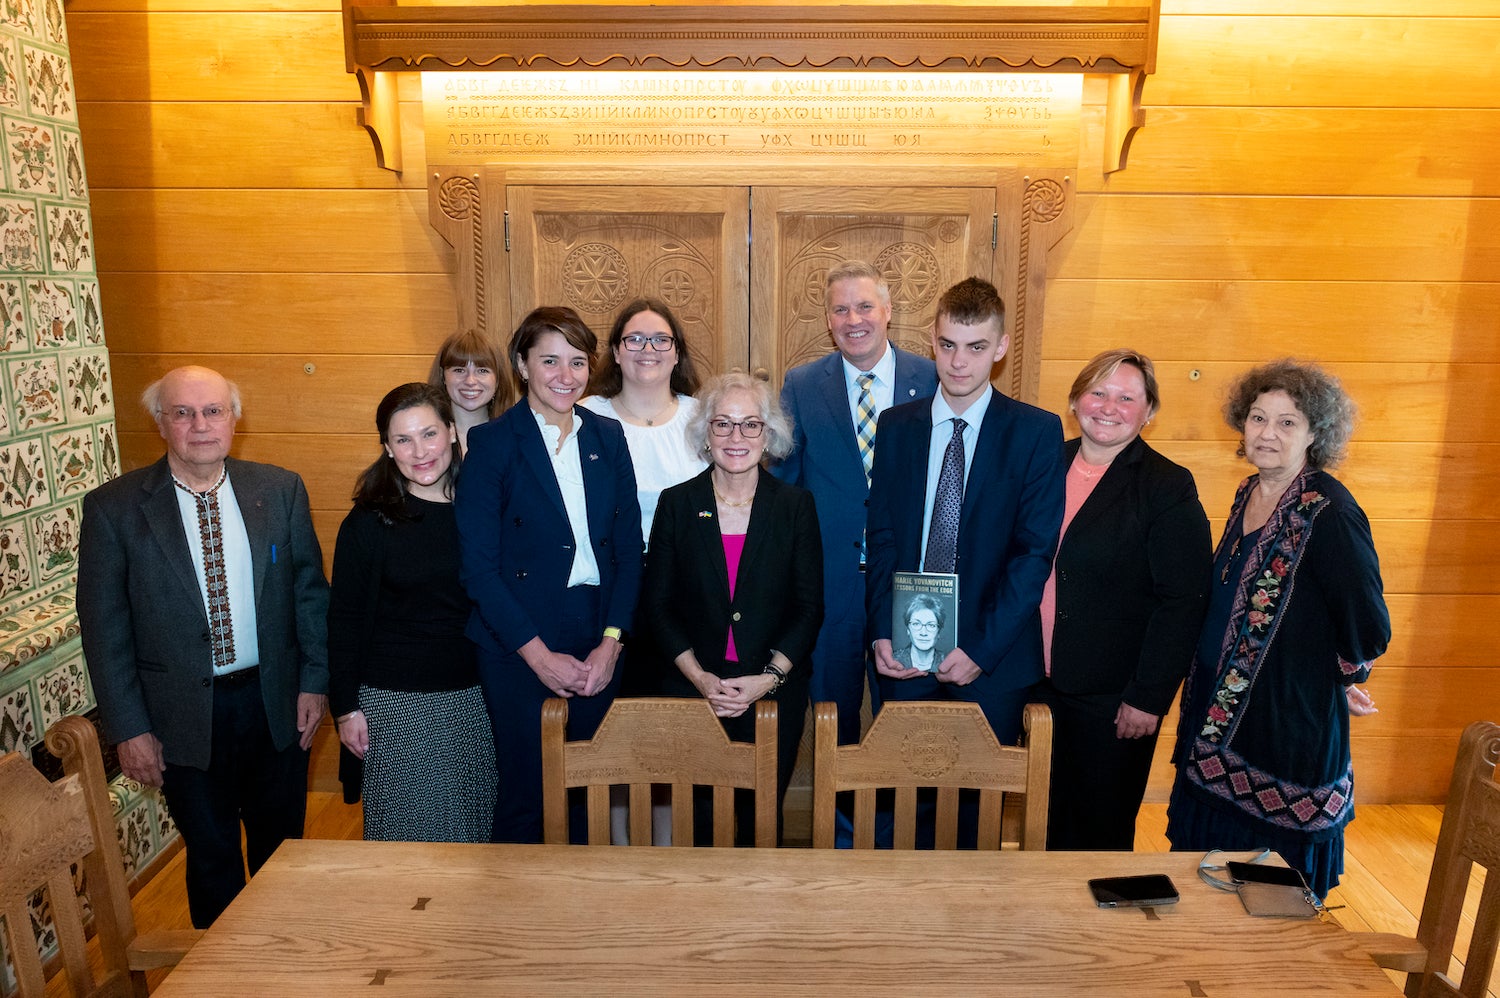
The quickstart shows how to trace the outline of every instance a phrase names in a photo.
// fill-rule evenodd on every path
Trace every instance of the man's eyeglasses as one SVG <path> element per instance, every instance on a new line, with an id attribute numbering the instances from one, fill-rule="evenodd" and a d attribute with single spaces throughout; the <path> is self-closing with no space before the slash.
<path id="1" fill-rule="evenodd" d="M 199 410 L 185 406 L 168 407 L 162 414 L 170 421 L 177 424 L 190 424 L 194 422 L 197 416 L 201 414 L 206 422 L 213 423 L 221 422 L 229 418 L 231 414 L 231 408 L 223 405 L 210 405 Z"/>
<path id="2" fill-rule="evenodd" d="M 752 439 L 760 437 L 766 424 L 760 419 L 752 418 L 741 421 L 736 421 L 725 418 L 715 418 L 708 423 L 713 436 L 724 438 L 730 437 L 737 427 L 743 438 Z"/>
<path id="3" fill-rule="evenodd" d="M 663 334 L 647 336 L 639 334 L 630 334 L 622 337 L 621 343 L 627 351 L 636 352 L 644 351 L 648 343 L 653 351 L 666 352 L 675 346 L 675 337 Z"/>

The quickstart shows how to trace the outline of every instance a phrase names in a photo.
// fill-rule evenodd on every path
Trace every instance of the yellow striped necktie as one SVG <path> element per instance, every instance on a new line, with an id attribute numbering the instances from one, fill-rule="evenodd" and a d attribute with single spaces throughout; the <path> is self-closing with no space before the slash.
<path id="1" fill-rule="evenodd" d="M 873 464 L 876 417 L 872 386 L 874 375 L 870 373 L 862 373 L 857 376 L 859 394 L 856 404 L 856 439 L 868 484 Z"/>

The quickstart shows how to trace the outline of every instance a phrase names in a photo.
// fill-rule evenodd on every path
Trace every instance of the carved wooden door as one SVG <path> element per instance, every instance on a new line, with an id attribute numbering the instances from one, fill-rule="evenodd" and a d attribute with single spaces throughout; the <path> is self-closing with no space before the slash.
<path id="1" fill-rule="evenodd" d="M 502 344 L 529 309 L 543 303 L 572 303 L 601 334 L 608 331 L 618 306 L 638 295 L 654 295 L 674 304 L 705 375 L 746 365 L 777 382 L 786 369 L 831 349 L 823 312 L 823 275 L 841 259 L 863 258 L 881 267 L 892 287 L 892 335 L 901 346 L 920 352 L 929 349 L 926 328 L 940 290 L 969 274 L 989 277 L 1005 299 L 1010 346 L 999 387 L 1014 397 L 1033 401 L 1038 390 L 1042 326 L 1049 254 L 1071 227 L 1072 186 L 1062 171 L 933 171 L 918 178 L 932 186 L 837 185 L 822 171 L 756 187 L 719 175 L 719 186 L 695 185 L 693 171 L 662 169 L 624 171 L 616 185 L 599 186 L 599 172 L 495 166 L 477 174 L 464 167 L 437 167 L 428 189 L 433 224 L 455 251 L 460 328 L 478 328 Z"/>
<path id="2" fill-rule="evenodd" d="M 700 372 L 706 374 L 748 364 L 748 188 L 741 187 L 557 186 L 512 186 L 505 191 L 511 231 L 510 282 L 511 329 L 532 309 L 545 303 L 572 306 L 604 341 L 621 306 L 639 296 L 657 297 L 669 305 L 679 320 Z"/>
<path id="3" fill-rule="evenodd" d="M 778 383 L 783 372 L 833 349 L 824 312 L 824 281 L 829 268 L 847 259 L 864 259 L 881 271 L 890 285 L 892 310 L 890 336 L 901 348 L 931 356 L 929 327 L 937 297 L 952 284 L 972 274 L 993 279 L 995 254 L 992 243 L 996 202 L 995 187 L 756 187 L 752 195 L 752 231 L 751 364 Z"/>

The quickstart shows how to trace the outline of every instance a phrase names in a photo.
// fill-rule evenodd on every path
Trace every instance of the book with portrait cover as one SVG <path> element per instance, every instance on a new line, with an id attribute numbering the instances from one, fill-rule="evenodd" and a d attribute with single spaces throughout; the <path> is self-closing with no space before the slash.
<path id="1" fill-rule="evenodd" d="M 958 598 L 958 575 L 945 573 L 895 572 L 893 576 L 892 625 L 892 646 L 894 658 L 903 666 L 935 673 L 943 660 L 956 645 Z"/>

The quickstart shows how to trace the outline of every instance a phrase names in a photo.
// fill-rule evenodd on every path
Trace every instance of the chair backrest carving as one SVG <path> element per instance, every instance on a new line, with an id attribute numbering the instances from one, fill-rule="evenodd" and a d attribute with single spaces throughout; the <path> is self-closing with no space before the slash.
<path id="1" fill-rule="evenodd" d="M 46 888 L 61 960 L 73 995 L 132 995 L 137 987 L 129 971 L 126 950 L 136 931 L 96 733 L 91 723 L 81 717 L 67 717 L 51 724 L 45 736 L 47 748 L 62 759 L 67 776 L 52 784 L 17 752 L 0 758 L 0 842 L 0 914 L 4 917 L 7 945 L 14 963 L 21 997 L 40 996 L 45 992 L 45 975 L 32 931 L 28 903 L 39 890 Z M 84 908 L 75 891 L 73 870 L 75 863 L 82 871 L 103 961 L 102 971 L 96 975 L 87 958 Z"/>
<path id="2" fill-rule="evenodd" d="M 901 850 L 915 847 L 918 789 L 936 789 L 935 843 L 938 848 L 954 848 L 957 840 L 959 790 L 979 790 L 978 847 L 1001 848 L 1004 795 L 1025 795 L 1021 809 L 1019 843 L 1024 850 L 1045 848 L 1051 753 L 1052 714 L 1044 704 L 1027 705 L 1021 746 L 1001 746 L 978 705 L 970 703 L 894 702 L 885 704 L 859 745 L 837 745 L 837 706 L 822 702 L 815 708 L 814 813 L 814 847 L 827 848 L 834 846 L 836 794 L 854 791 L 854 847 L 874 847 L 875 795 L 879 789 L 894 789 L 894 846 Z"/>
<path id="3" fill-rule="evenodd" d="M 753 790 L 755 797 L 755 845 L 775 846 L 777 833 L 776 704 L 762 700 L 756 704 L 756 742 L 731 742 L 706 700 L 671 698 L 620 698 L 614 702 L 591 740 L 566 741 L 567 699 L 553 698 L 543 705 L 542 723 L 544 838 L 550 844 L 568 843 L 568 789 L 586 787 L 589 843 L 606 845 L 610 840 L 610 793 L 613 786 L 629 787 L 628 834 L 631 845 L 652 844 L 652 786 L 665 784 L 671 788 L 673 844 L 693 843 L 693 787 L 713 787 L 713 839 L 715 846 L 730 846 L 734 840 L 734 790 Z"/>

